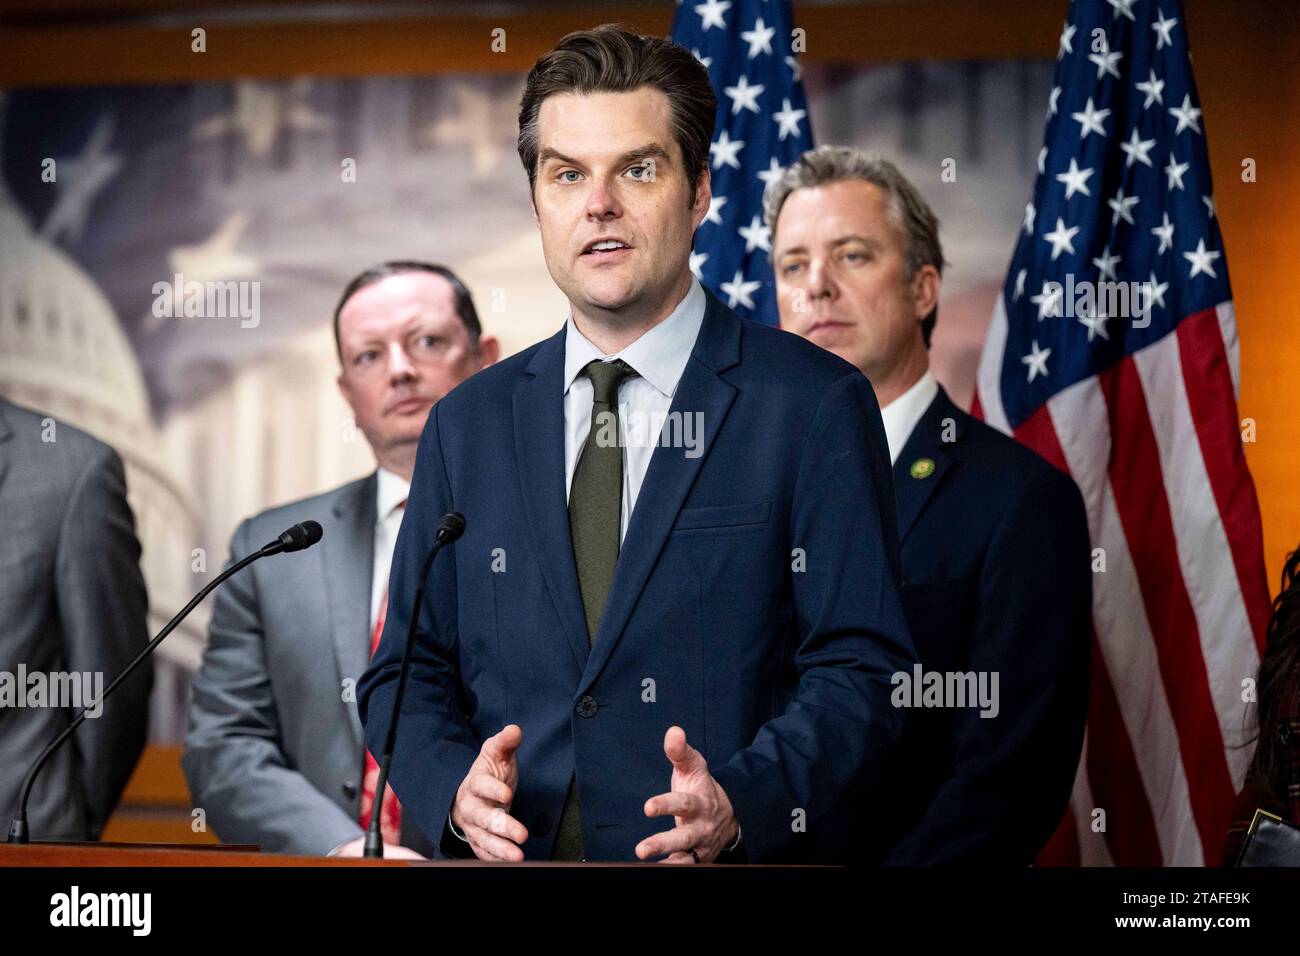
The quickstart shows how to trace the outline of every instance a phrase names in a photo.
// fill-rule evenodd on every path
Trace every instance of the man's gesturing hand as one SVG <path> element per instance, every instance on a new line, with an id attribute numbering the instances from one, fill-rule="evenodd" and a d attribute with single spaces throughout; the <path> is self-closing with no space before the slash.
<path id="1" fill-rule="evenodd" d="M 515 754 L 522 741 L 522 729 L 512 723 L 484 742 L 479 754 L 458 789 L 451 811 L 451 820 L 464 835 L 478 858 L 490 861 L 520 862 L 525 858 L 520 845 L 528 839 L 528 829 L 508 813 L 518 785 L 518 769 Z"/>
<path id="2" fill-rule="evenodd" d="M 711 862 L 737 838 L 739 825 L 728 797 L 709 772 L 705 758 L 687 743 L 684 731 L 675 725 L 666 732 L 664 750 L 673 767 L 669 792 L 651 798 L 645 805 L 645 814 L 650 817 L 673 815 L 676 827 L 642 840 L 635 849 L 638 858 L 645 860 L 658 855 L 669 854 L 661 863 L 695 863 L 689 851 L 693 849 L 700 862 Z"/>

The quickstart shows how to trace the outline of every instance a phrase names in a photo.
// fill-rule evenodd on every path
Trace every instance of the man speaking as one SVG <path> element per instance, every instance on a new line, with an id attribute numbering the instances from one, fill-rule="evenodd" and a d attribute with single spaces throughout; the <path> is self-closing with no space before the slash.
<path id="1" fill-rule="evenodd" d="M 605 27 L 568 35 L 530 71 L 521 102 L 519 144 L 548 270 L 571 304 L 568 321 L 553 337 L 467 380 L 433 409 L 420 442 L 408 509 L 394 553 L 386 628 L 358 694 L 371 751 L 382 750 L 419 574 L 443 512 L 465 514 L 466 534 L 435 561 L 419 618 L 391 779 L 403 807 L 445 854 L 490 860 L 847 861 L 861 834 L 881 825 L 874 815 L 904 718 L 890 703 L 891 677 L 916 660 L 901 611 L 896 527 L 885 436 L 872 386 L 852 365 L 788 333 L 743 322 L 693 280 L 688 265 L 693 236 L 711 202 L 707 156 L 717 104 L 705 71 L 689 52 L 666 41 Z"/>

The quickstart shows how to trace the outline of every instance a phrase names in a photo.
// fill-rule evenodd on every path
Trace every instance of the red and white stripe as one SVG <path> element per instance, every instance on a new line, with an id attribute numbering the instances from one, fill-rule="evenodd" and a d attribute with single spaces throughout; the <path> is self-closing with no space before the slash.
<path id="1" fill-rule="evenodd" d="M 1258 506 L 1242 448 L 1236 404 L 1240 381 L 1238 344 L 1231 301 L 1182 319 L 1175 331 L 1101 373 L 1056 394 L 1013 432 L 1002 407 L 999 387 L 1007 332 L 1006 307 L 999 297 L 979 368 L 974 412 L 1035 450 L 1074 478 L 1085 500 L 1094 554 L 1103 557 L 1105 569 L 1093 575 L 1093 648 L 1088 732 L 1071 804 L 1072 839 L 1054 839 L 1050 862 L 1134 865 L 1217 865 L 1235 793 L 1243 781 L 1250 754 L 1246 737 L 1244 683 L 1256 676 L 1269 609 Z"/>

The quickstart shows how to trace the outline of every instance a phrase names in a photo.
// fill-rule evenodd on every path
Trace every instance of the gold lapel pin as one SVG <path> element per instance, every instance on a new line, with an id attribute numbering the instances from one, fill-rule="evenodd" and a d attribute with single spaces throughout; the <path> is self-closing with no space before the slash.
<path id="1" fill-rule="evenodd" d="M 935 472 L 935 462 L 929 458 L 920 458 L 913 462 L 910 467 L 910 474 L 913 479 L 923 479 L 927 478 Z"/>

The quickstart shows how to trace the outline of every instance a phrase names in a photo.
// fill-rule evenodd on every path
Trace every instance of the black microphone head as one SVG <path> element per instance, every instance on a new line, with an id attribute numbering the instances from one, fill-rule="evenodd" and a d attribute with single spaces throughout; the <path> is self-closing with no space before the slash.
<path id="1" fill-rule="evenodd" d="M 436 538 L 444 544 L 448 544 L 459 538 L 464 532 L 466 524 L 465 519 L 462 514 L 455 512 L 448 512 L 440 520 Z"/>
<path id="2" fill-rule="evenodd" d="M 323 530 L 320 524 L 312 519 L 293 525 L 279 536 L 279 540 L 284 552 L 290 552 L 302 550 L 310 547 L 320 541 L 323 535 Z"/>

